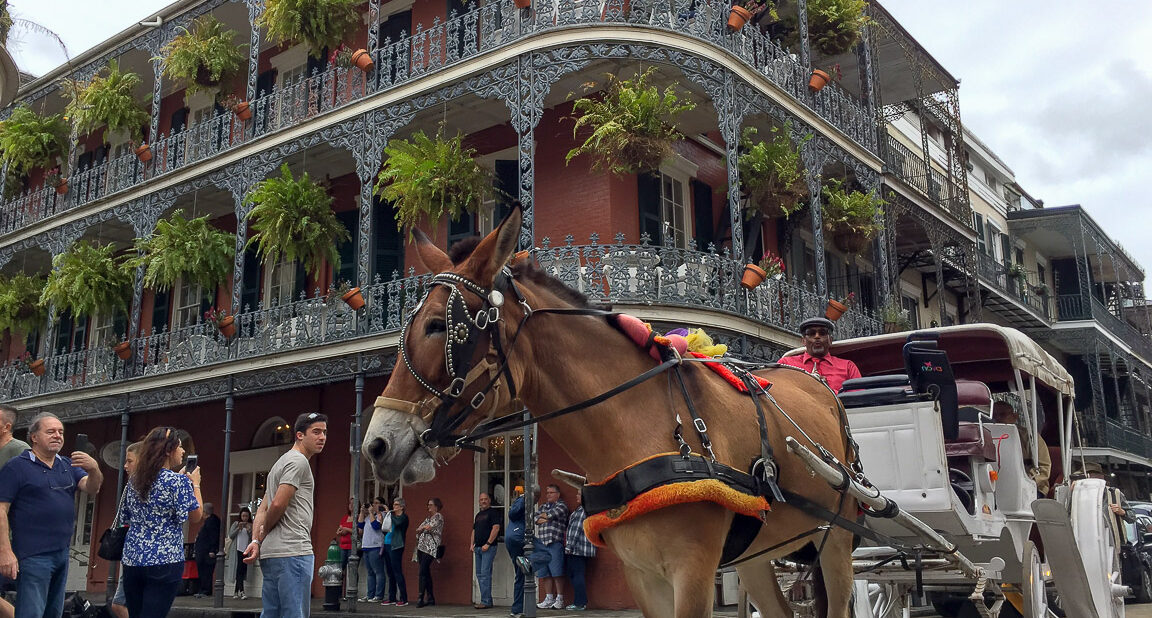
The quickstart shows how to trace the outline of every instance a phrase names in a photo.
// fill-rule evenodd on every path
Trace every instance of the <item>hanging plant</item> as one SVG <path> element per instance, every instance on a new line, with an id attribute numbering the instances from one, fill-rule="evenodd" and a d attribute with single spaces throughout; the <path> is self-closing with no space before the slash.
<path id="1" fill-rule="evenodd" d="M 569 151 L 565 157 L 566 164 L 579 155 L 587 154 L 593 157 L 593 170 L 606 169 L 619 175 L 651 171 L 657 168 L 662 160 L 673 154 L 672 143 L 681 137 L 676 122 L 681 113 L 695 109 L 696 104 L 677 94 L 677 83 L 669 84 L 662 92 L 648 81 L 656 69 L 652 67 L 630 80 L 621 80 L 610 73 L 602 96 L 580 98 L 574 102 L 573 109 L 579 114 L 572 132 L 577 139 L 582 131 L 590 129 L 591 133 L 580 146 Z"/>
<path id="2" fill-rule="evenodd" d="M 244 199 L 244 203 L 253 207 L 247 216 L 255 233 L 246 246 L 256 245 L 258 254 L 265 263 L 277 263 L 282 260 L 303 261 L 307 272 L 317 275 L 325 261 L 338 270 L 340 261 L 337 243 L 350 240 L 350 233 L 331 209 L 332 199 L 323 187 L 311 180 L 306 172 L 297 181 L 285 163 L 281 168 L 281 176 L 267 179 L 256 184 Z"/>
<path id="3" fill-rule="evenodd" d="M 255 23 L 266 29 L 270 39 L 293 44 L 304 43 L 308 45 L 313 56 L 319 58 L 325 48 L 333 48 L 340 44 L 348 32 L 355 28 L 360 17 L 357 8 L 362 0 L 265 0 L 264 11 Z"/>
<path id="4" fill-rule="evenodd" d="M 417 131 L 410 140 L 394 140 L 389 142 L 384 151 L 385 160 L 375 187 L 376 194 L 395 204 L 397 229 L 411 228 L 422 220 L 439 221 L 446 213 L 454 222 L 465 212 L 474 213 L 492 190 L 491 174 L 475 162 L 475 149 L 464 147 L 462 134 L 445 140 L 442 126 L 434 138 L 430 138 L 422 131 Z"/>
<path id="5" fill-rule="evenodd" d="M 116 256 L 117 249 L 114 244 L 101 245 L 88 241 L 78 241 L 67 251 L 53 258 L 53 269 L 47 279 L 41 298 L 41 304 L 59 309 L 70 309 L 73 315 L 90 315 L 117 310 L 126 311 L 132 289 L 133 277 L 130 271 L 124 268 Z"/>
<path id="6" fill-rule="evenodd" d="M 873 238 L 883 227 L 875 221 L 877 214 L 882 214 L 882 206 L 887 203 L 872 192 L 866 193 L 855 190 L 849 191 L 845 189 L 842 181 L 833 178 L 826 180 L 822 190 L 823 203 L 822 208 L 823 222 L 825 229 L 835 235 L 834 239 L 838 247 L 848 253 L 859 253 L 865 244 Z"/>
<path id="7" fill-rule="evenodd" d="M 738 164 L 742 193 L 746 200 L 745 209 L 745 219 L 754 219 L 758 214 L 768 218 L 788 217 L 803 208 L 808 196 L 804 170 L 798 149 L 789 136 L 791 125 L 785 125 L 784 130 L 774 126 L 769 130 L 772 136 L 769 141 L 757 140 L 758 130 L 754 127 L 746 127 L 742 135 Z M 801 146 L 812 138 L 810 134 L 802 138 Z"/>
<path id="8" fill-rule="evenodd" d="M 152 235 L 146 238 L 136 238 L 135 248 L 139 255 L 126 260 L 125 267 L 132 269 L 144 267 L 144 285 L 162 291 L 170 289 L 178 280 L 196 285 L 205 290 L 214 290 L 232 271 L 235 252 L 235 235 L 215 228 L 210 225 L 206 216 L 190 220 L 185 220 L 182 210 L 176 210 L 169 219 L 159 221 Z"/>
<path id="9" fill-rule="evenodd" d="M 29 276 L 22 273 L 18 273 L 8 278 L 0 279 L 0 330 L 9 329 L 13 332 L 27 333 L 44 326 L 47 318 L 45 307 L 40 304 L 40 298 L 45 286 L 45 278 Z"/>
<path id="10" fill-rule="evenodd" d="M 165 76 L 187 82 L 187 95 L 204 88 L 216 86 L 227 76 L 236 72 L 246 65 L 247 57 L 241 51 L 247 45 L 236 45 L 234 41 L 238 31 L 225 29 L 223 24 L 212 15 L 204 15 L 194 21 L 191 29 L 179 28 L 183 32 L 161 49 Z"/>
<path id="11" fill-rule="evenodd" d="M 34 168 L 43 168 L 53 166 L 67 152 L 69 141 L 69 126 L 60 114 L 47 116 L 39 114 L 24 105 L 19 105 L 12 112 L 8 119 L 0 122 L 0 161 L 9 165 L 9 171 L 18 171 L 25 174 Z"/>
<path id="12" fill-rule="evenodd" d="M 136 97 L 134 91 L 141 83 L 141 77 L 133 72 L 121 72 L 118 61 L 112 60 L 104 70 L 106 76 L 97 75 L 89 82 L 76 85 L 73 99 L 67 107 L 67 112 L 79 134 L 86 134 L 101 126 L 107 126 L 102 136 L 106 141 L 109 132 L 126 131 L 134 142 L 140 142 L 143 134 L 142 127 L 150 122 L 150 116 L 145 107 Z"/>
<path id="13" fill-rule="evenodd" d="M 860 39 L 861 34 L 869 19 L 865 13 L 867 6 L 866 0 L 811 0 L 807 5 L 810 40 L 812 47 L 825 56 L 834 56 L 842 54 L 852 49 Z"/>

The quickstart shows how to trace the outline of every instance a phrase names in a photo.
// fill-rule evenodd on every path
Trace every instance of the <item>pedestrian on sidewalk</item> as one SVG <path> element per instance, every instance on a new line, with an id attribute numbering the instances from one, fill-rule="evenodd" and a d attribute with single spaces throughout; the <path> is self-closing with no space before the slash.
<path id="1" fill-rule="evenodd" d="M 560 587 L 560 578 L 564 576 L 564 543 L 569 511 L 567 506 L 561 498 L 559 487 L 554 484 L 549 484 L 543 494 L 543 502 L 535 508 L 536 542 L 533 555 L 537 576 L 540 580 L 540 587 L 546 598 L 536 605 L 542 609 L 548 608 L 561 609 L 565 607 Z"/>
<path id="2" fill-rule="evenodd" d="M 235 588 L 233 598 L 242 600 L 247 599 L 245 588 L 248 564 L 243 560 L 243 551 L 250 544 L 252 537 L 252 515 L 249 507 L 242 507 L 239 513 L 237 521 L 232 524 L 229 531 L 229 536 L 236 550 Z"/>
<path id="3" fill-rule="evenodd" d="M 412 560 L 418 562 L 419 568 L 419 596 L 417 607 L 435 606 L 435 600 L 432 577 L 430 570 L 432 562 L 442 557 L 442 537 L 444 526 L 444 519 L 441 513 L 442 501 L 437 497 L 433 497 L 428 501 L 427 508 L 430 515 L 416 528 L 417 538 L 417 548 Z"/>
<path id="4" fill-rule="evenodd" d="M 304 618 L 310 615 L 311 584 L 314 573 L 314 552 L 311 542 L 313 520 L 314 478 L 308 461 L 323 450 L 327 436 L 327 417 L 319 412 L 299 415 L 294 424 L 295 443 L 292 448 L 279 458 L 267 475 L 267 490 L 256 514 L 253 537 L 245 553 L 245 562 L 252 563 L 259 558 L 263 574 L 262 618 Z"/>
<path id="5" fill-rule="evenodd" d="M 214 505 L 210 503 L 203 503 L 203 522 L 195 540 L 194 552 L 199 580 L 198 592 L 193 597 L 200 598 L 212 596 L 214 581 L 213 577 L 219 545 L 221 526 L 220 518 L 214 513 Z"/>
<path id="6" fill-rule="evenodd" d="M 510 611 L 512 618 L 523 618 L 524 600 L 525 566 L 521 564 L 524 550 L 525 534 L 525 503 L 522 486 L 515 486 L 514 491 L 515 499 L 509 508 L 508 515 L 509 520 L 505 540 L 506 548 L 513 565 L 515 577 L 513 602 Z"/>
<path id="7" fill-rule="evenodd" d="M 568 575 L 573 587 L 574 598 L 572 603 L 563 609 L 570 611 L 584 611 L 588 604 L 585 577 L 586 566 L 589 559 L 595 556 L 595 547 L 589 540 L 584 531 L 583 525 L 586 515 L 582 505 L 582 493 L 578 488 L 576 496 L 577 507 L 569 517 L 566 535 L 565 550 L 565 564 Z"/>
<path id="8" fill-rule="evenodd" d="M 362 505 L 357 526 L 363 530 L 363 541 L 362 548 L 367 574 L 367 589 L 364 597 L 358 600 L 362 602 L 378 603 L 384 601 L 387 580 L 382 551 L 385 534 L 391 531 L 391 513 L 383 508 L 383 498 L 375 497 L 370 505 Z"/>
<path id="9" fill-rule="evenodd" d="M 408 605 L 408 598 L 404 573 L 402 556 L 405 546 L 405 538 L 409 523 L 409 517 L 405 512 L 406 501 L 398 496 L 393 502 L 392 519 L 392 530 L 388 535 L 385 548 L 386 568 L 388 572 L 388 600 L 381 605 L 394 605 L 401 607 Z"/>
<path id="10" fill-rule="evenodd" d="M 498 540 L 503 521 L 502 513 L 498 510 L 491 508 L 491 500 L 488 494 L 482 492 L 478 499 L 479 510 L 475 516 L 473 528 L 473 537 L 470 550 L 475 556 L 475 570 L 480 597 L 480 602 L 473 605 L 475 609 L 488 609 L 493 605 L 491 586 L 492 568 L 496 553 Z"/>

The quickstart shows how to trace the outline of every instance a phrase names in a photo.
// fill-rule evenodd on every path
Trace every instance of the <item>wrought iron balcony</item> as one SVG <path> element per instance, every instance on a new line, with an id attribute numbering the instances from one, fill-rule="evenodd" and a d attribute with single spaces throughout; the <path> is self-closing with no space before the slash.
<path id="1" fill-rule="evenodd" d="M 120 361 L 108 344 L 45 359 L 46 374 L 38 378 L 15 362 L 0 367 L 0 399 L 17 399 L 262 357 L 399 331 L 405 317 L 426 293 L 429 275 L 417 275 L 410 269 L 407 278 L 398 276 L 362 288 L 367 306 L 356 313 L 335 296 L 306 298 L 287 304 L 243 312 L 236 316 L 237 334 L 228 340 L 212 324 L 200 323 L 178 329 L 147 334 L 131 340 L 132 358 Z M 615 244 L 601 245 L 594 234 L 590 245 L 575 245 L 569 236 L 563 246 L 551 247 L 547 241 L 535 254 L 540 267 L 598 303 L 682 307 L 721 312 L 794 332 L 804 318 L 822 314 L 826 301 L 812 289 L 775 278 L 748 292 L 738 285 L 743 266 L 726 254 L 624 243 L 620 234 Z M 881 323 L 869 312 L 855 307 L 837 323 L 840 338 L 880 333 Z"/>
<path id="2" fill-rule="evenodd" d="M 979 274 L 981 279 L 1002 294 L 1030 308 L 1038 315 L 1050 320 L 1052 316 L 1048 295 L 1036 293 L 1040 285 L 1033 272 L 1022 278 L 1010 275 L 1007 267 L 994 259 L 991 255 L 977 252 L 978 258 Z"/>
<path id="3" fill-rule="evenodd" d="M 374 70 L 368 75 L 358 69 L 333 66 L 277 87 L 250 103 L 251 119 L 241 120 L 229 109 L 189 128 L 163 135 L 150 142 L 153 160 L 142 164 L 129 152 L 72 175 L 68 195 L 58 196 L 53 188 L 33 189 L 0 205 L 0 234 L 10 233 L 66 211 L 83 206 L 208 159 L 247 142 L 293 127 L 368 97 L 542 33 L 578 27 L 587 32 L 585 43 L 603 44 L 593 27 L 641 26 L 694 39 L 725 50 L 871 152 L 877 150 L 875 126 L 865 107 L 834 82 L 815 95 L 807 91 L 807 69 L 759 29 L 748 27 L 733 33 L 725 27 L 731 3 L 719 0 L 692 2 L 656 3 L 616 0 L 598 4 L 582 0 L 536 0 L 531 11 L 516 10 L 511 0 L 496 0 L 441 21 L 438 17 L 428 29 L 419 24 L 415 32 L 385 42 L 373 52 Z"/>
<path id="4" fill-rule="evenodd" d="M 1152 338 L 1115 314 L 1094 296 L 1087 294 L 1065 294 L 1057 296 L 1057 321 L 1075 321 L 1094 320 L 1130 347 L 1145 360 L 1152 360 Z"/>
<path id="5" fill-rule="evenodd" d="M 967 201 L 959 198 L 955 199 L 949 195 L 949 184 L 947 175 L 925 163 L 925 159 L 891 135 L 886 133 L 883 157 L 888 171 L 918 191 L 926 198 L 943 209 L 967 227 L 971 227 L 971 212 Z"/>

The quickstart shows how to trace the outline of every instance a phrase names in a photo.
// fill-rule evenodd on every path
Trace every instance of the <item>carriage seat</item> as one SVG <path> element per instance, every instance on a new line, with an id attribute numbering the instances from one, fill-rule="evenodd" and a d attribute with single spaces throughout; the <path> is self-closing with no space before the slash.
<path id="1" fill-rule="evenodd" d="M 956 379 L 957 393 L 958 417 L 961 422 L 979 422 L 983 416 L 983 422 L 991 422 L 991 391 L 985 383 L 973 380 L 963 379 Z"/>
<path id="2" fill-rule="evenodd" d="M 981 457 L 987 461 L 997 461 L 996 446 L 992 434 L 988 428 L 978 423 L 960 422 L 957 440 L 945 440 L 944 447 L 946 457 L 967 457 L 972 456 Z"/>
<path id="3" fill-rule="evenodd" d="M 845 380 L 838 395 L 845 408 L 855 408 L 915 402 L 921 399 L 913 393 L 908 376 L 904 374 L 895 374 L 864 377 Z"/>

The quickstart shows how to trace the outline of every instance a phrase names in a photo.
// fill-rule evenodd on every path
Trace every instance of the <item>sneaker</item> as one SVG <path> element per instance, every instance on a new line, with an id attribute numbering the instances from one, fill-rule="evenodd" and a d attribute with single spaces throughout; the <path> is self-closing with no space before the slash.
<path id="1" fill-rule="evenodd" d="M 563 608 L 567 611 L 585 611 L 586 607 L 581 605 L 571 604 Z"/>
<path id="2" fill-rule="evenodd" d="M 544 600 L 538 603 L 537 607 L 541 609 L 550 608 L 554 606 L 555 602 L 555 597 L 552 595 L 547 595 Z"/>
<path id="3" fill-rule="evenodd" d="M 386 600 L 385 601 L 381 601 L 381 605 L 386 606 L 396 605 L 398 604 L 394 601 Z"/>
<path id="4" fill-rule="evenodd" d="M 248 597 L 244 591 L 241 591 L 240 593 L 240 597 L 238 597 L 242 600 L 246 600 Z"/>
<path id="5" fill-rule="evenodd" d="M 376 600 L 368 597 L 362 597 L 357 599 L 357 602 L 363 603 L 372 602 Z"/>
<path id="6" fill-rule="evenodd" d="M 564 609 L 565 605 L 562 595 L 557 595 L 555 601 L 551 607 L 553 609 Z"/>
<path id="7" fill-rule="evenodd" d="M 397 607 L 402 607 L 407 606 L 409 605 L 408 601 L 400 601 L 395 603 L 396 608 Z"/>
<path id="8" fill-rule="evenodd" d="M 240 592 L 235 592 L 232 596 L 233 599 L 239 599 L 240 597 Z"/>

